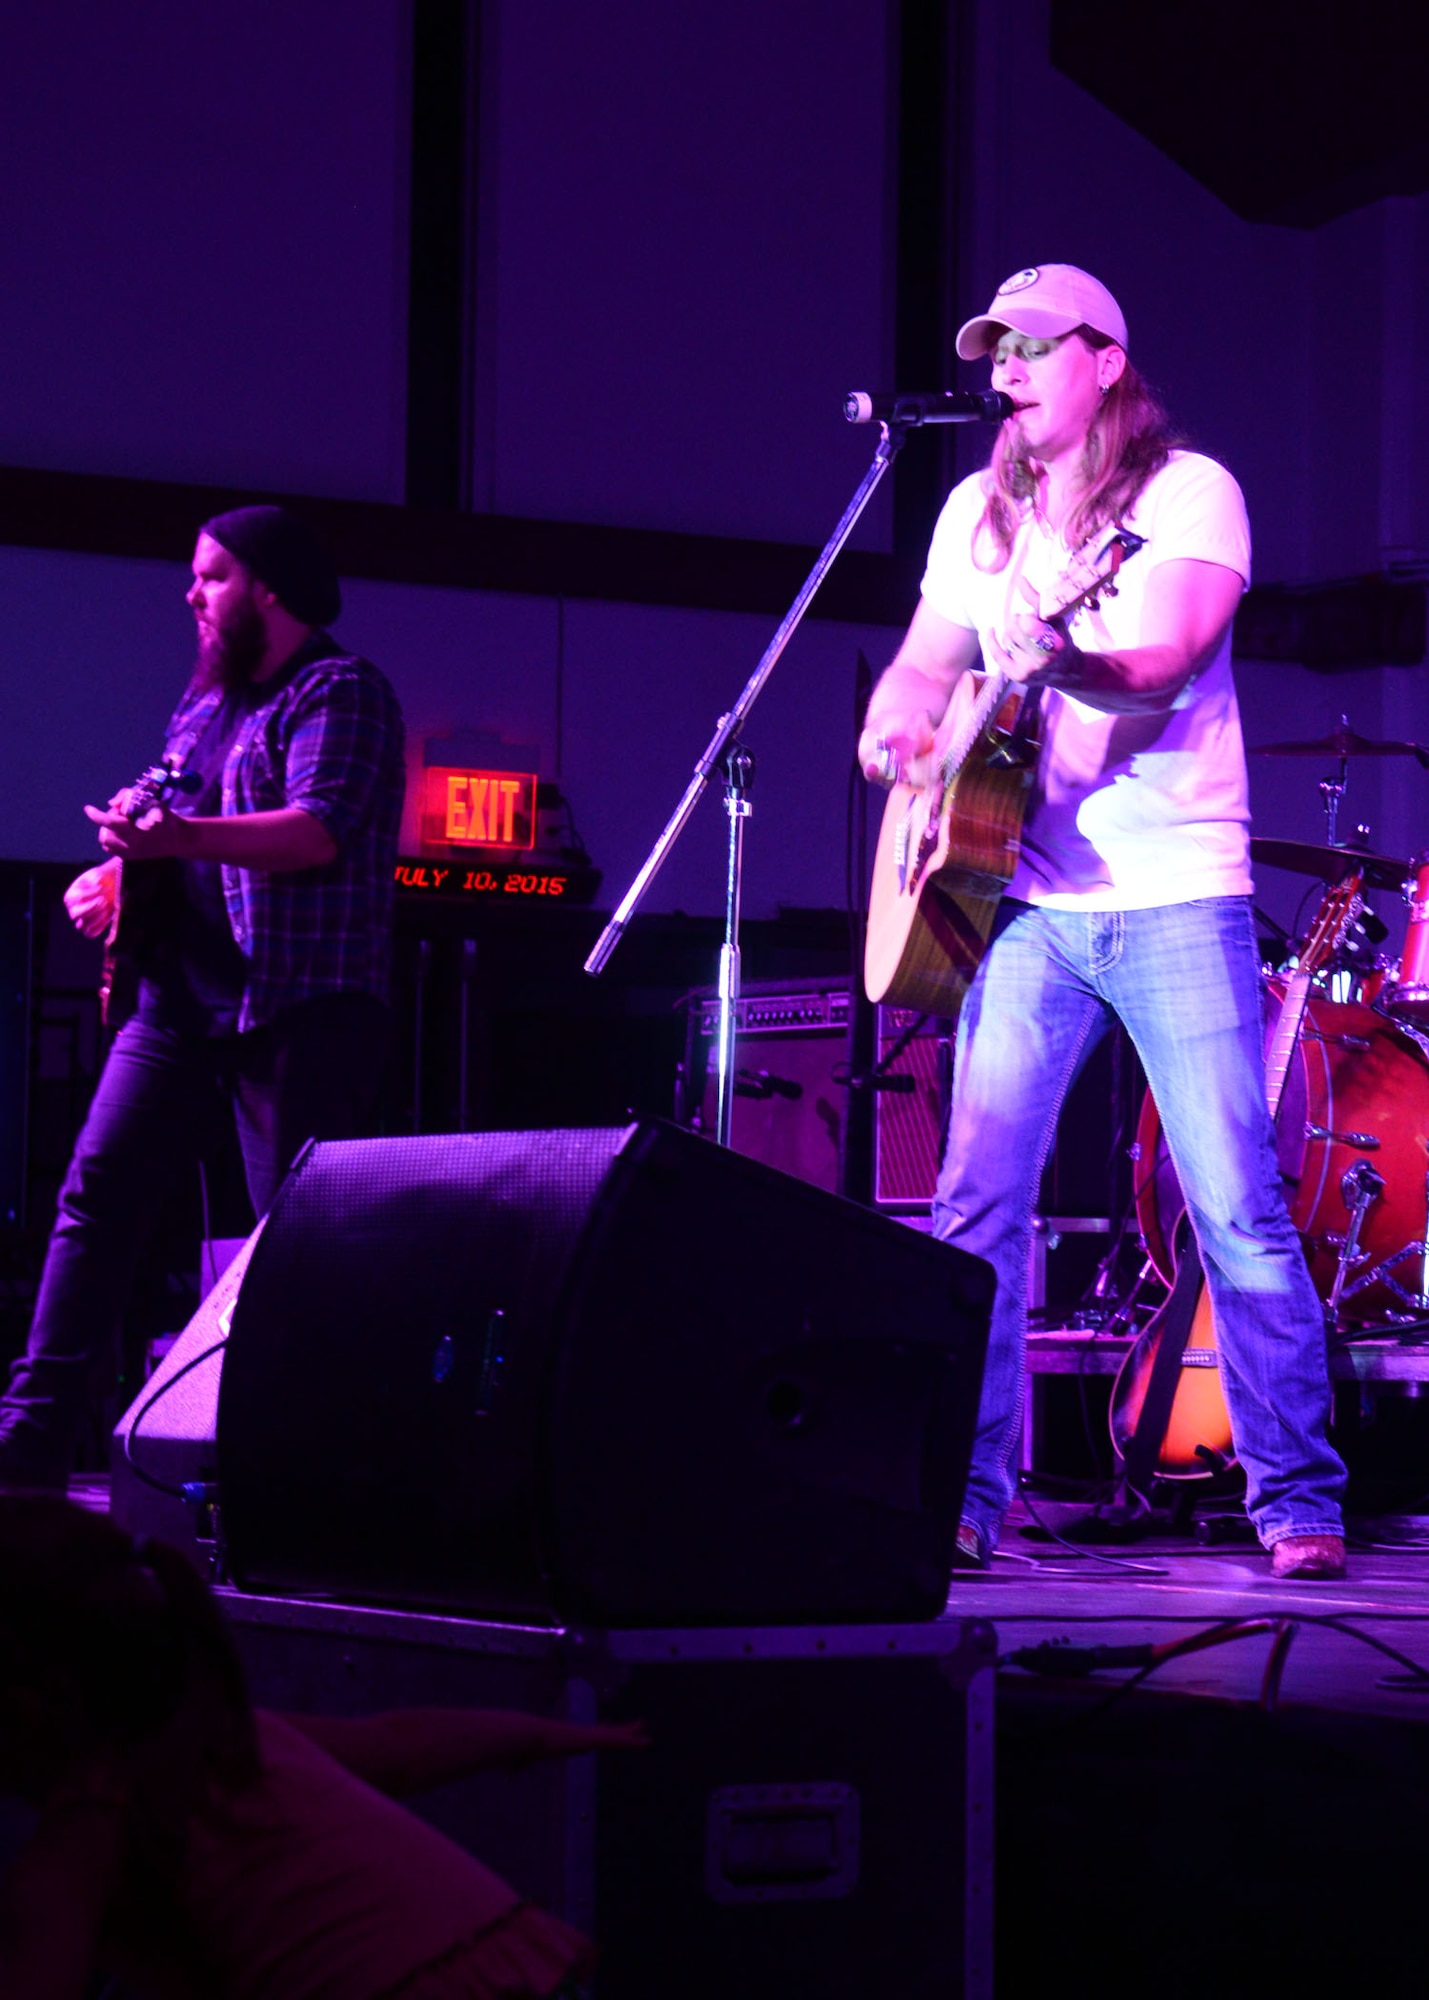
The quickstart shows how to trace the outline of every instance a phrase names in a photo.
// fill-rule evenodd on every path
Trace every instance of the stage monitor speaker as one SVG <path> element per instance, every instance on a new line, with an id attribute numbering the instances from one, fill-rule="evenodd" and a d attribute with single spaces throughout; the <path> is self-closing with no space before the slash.
<path id="1" fill-rule="evenodd" d="M 211 1518 L 183 1493 L 185 1488 L 210 1487 L 216 1480 L 217 1407 L 223 1356 L 242 1279 L 263 1226 L 262 1221 L 224 1268 L 194 1314 L 117 1423 L 110 1447 L 110 1512 L 131 1533 L 157 1536 L 198 1559 L 213 1557 L 212 1543 L 200 1546 L 198 1529 L 211 1527 Z"/>
<path id="2" fill-rule="evenodd" d="M 643 1625 L 902 1620 L 943 1611 L 977 1404 L 994 1281 L 988 1265 L 675 1126 L 651 1120 L 623 1129 L 540 1131 L 315 1144 L 292 1171 L 256 1243 L 234 1309 L 219 1395 L 217 1443 L 222 1519 L 232 1573 L 243 1588 L 455 1608 L 524 1621 Z"/>

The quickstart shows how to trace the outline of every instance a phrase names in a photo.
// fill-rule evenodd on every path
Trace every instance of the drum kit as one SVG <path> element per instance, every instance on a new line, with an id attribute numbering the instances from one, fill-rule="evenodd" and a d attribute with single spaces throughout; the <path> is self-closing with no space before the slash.
<path id="1" fill-rule="evenodd" d="M 1429 769 L 1429 751 L 1417 744 L 1360 738 L 1344 719 L 1326 738 L 1257 745 L 1259 755 L 1337 758 L 1339 773 L 1319 783 L 1328 823 L 1326 844 L 1256 837 L 1250 843 L 1253 862 L 1321 879 L 1326 902 L 1368 889 L 1401 889 L 1408 906 L 1407 936 L 1398 961 L 1373 953 L 1373 945 L 1388 933 L 1370 912 L 1351 925 L 1336 956 L 1315 972 L 1281 1101 L 1277 1129 L 1281 1168 L 1292 1190 L 1289 1203 L 1333 1335 L 1407 1334 L 1429 1322 L 1429 849 L 1405 862 L 1335 838 L 1351 757 L 1413 755 Z M 1174 1277 L 1176 1229 L 1184 1208 L 1149 1092 L 1141 1111 L 1136 1157 L 1143 1162 L 1136 1211 L 1149 1256 L 1168 1285 Z M 1284 969 L 1266 968 L 1272 1016 L 1286 999 L 1295 947 L 1292 939 Z"/>

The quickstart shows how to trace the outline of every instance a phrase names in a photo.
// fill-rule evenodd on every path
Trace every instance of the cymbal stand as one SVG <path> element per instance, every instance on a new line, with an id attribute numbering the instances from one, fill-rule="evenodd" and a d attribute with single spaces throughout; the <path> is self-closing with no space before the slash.
<path id="1" fill-rule="evenodd" d="M 1327 777 L 1319 782 L 1327 825 L 1327 844 L 1332 847 L 1337 845 L 1337 824 L 1339 809 L 1347 788 L 1348 776 L 1348 758 L 1341 757 L 1338 777 Z"/>
<path id="2" fill-rule="evenodd" d="M 1338 813 L 1347 789 L 1349 763 L 1347 754 L 1342 753 L 1339 758 L 1339 776 L 1322 779 L 1319 783 L 1327 825 L 1327 844 L 1332 847 L 1338 845 L 1337 834 Z M 1341 714 L 1340 729 L 1346 736 L 1349 732 L 1348 716 Z"/>

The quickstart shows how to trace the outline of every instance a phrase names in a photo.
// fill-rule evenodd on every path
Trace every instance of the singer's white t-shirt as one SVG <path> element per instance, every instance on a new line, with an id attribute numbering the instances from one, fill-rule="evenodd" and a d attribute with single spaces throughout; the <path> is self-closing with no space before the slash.
<path id="1" fill-rule="evenodd" d="M 1006 894 L 1047 907 L 1093 911 L 1144 908 L 1251 891 L 1245 758 L 1227 634 L 1217 654 L 1164 712 L 1105 714 L 1056 689 L 1043 694 L 1043 748 L 1025 821 L 1020 861 Z M 1146 543 L 1122 568 L 1117 595 L 1077 614 L 1069 627 L 1076 646 L 1087 652 L 1114 652 L 1139 645 L 1147 579 L 1157 564 L 1182 557 L 1218 564 L 1250 581 L 1250 534 L 1240 487 L 1223 467 L 1200 454 L 1178 451 L 1144 489 L 1122 524 Z M 1007 630 L 1014 612 L 1030 608 L 1019 581 L 1025 577 L 1048 616 L 1074 593 L 1082 577 L 1063 582 L 1074 562 L 1069 549 L 1028 508 L 1006 567 L 994 573 L 973 564 L 973 537 L 986 500 L 983 473 L 962 481 L 948 497 L 933 536 L 921 592 L 935 611 L 981 637 Z M 984 561 L 993 551 L 985 535 L 978 546 Z M 1111 538 L 1109 529 L 1093 540 L 1095 550 Z"/>

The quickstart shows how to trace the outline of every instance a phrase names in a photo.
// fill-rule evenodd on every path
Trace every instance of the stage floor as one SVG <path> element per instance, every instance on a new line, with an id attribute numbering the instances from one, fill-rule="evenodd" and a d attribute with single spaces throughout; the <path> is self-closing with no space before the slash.
<path id="1" fill-rule="evenodd" d="M 956 1572 L 950 1594 L 948 1616 L 987 1618 L 997 1630 L 1000 1655 L 1059 1638 L 1078 1646 L 1163 1643 L 1229 1620 L 1293 1618 L 1298 1624 L 1280 1681 L 1279 1701 L 1342 1712 L 1429 1722 L 1429 1519 L 1396 1522 L 1395 1534 L 1421 1529 L 1409 1546 L 1365 1543 L 1351 1532 L 1347 1578 L 1335 1583 L 1277 1583 L 1270 1576 L 1270 1556 L 1251 1546 L 1203 1547 L 1186 1538 L 1162 1539 L 1075 1554 L 1057 1545 L 1023 1538 L 1018 1528 L 1029 1519 L 1019 1508 L 1010 1519 L 989 1573 Z M 1273 1633 L 1258 1634 L 1167 1661 L 1148 1678 L 1147 1687 L 1223 1700 L 1257 1701 Z M 1423 1681 L 1411 1686 L 1392 1684 L 1408 1670 L 1376 1647 L 1386 1645 L 1424 1667 Z M 1132 1670 L 1096 1672 L 1093 1682 L 1110 1688 Z"/>
<path id="2" fill-rule="evenodd" d="M 1292 1618 L 1297 1625 L 1280 1682 L 1278 1702 L 1344 1713 L 1429 1722 L 1429 1518 L 1400 1517 L 1393 1531 L 1406 1545 L 1370 1542 L 1350 1531 L 1348 1577 L 1337 1583 L 1276 1583 L 1270 1576 L 1270 1557 L 1251 1545 L 1204 1547 L 1183 1536 L 1077 1553 L 1021 1536 L 1031 1517 L 1015 1506 L 989 1573 L 955 1572 L 946 1617 L 986 1619 L 995 1627 L 1000 1655 L 1060 1638 L 1078 1646 L 1158 1644 L 1205 1630 L 1223 1621 Z M 1234 1702 L 1258 1702 L 1273 1633 L 1245 1637 L 1164 1662 L 1144 1682 L 1148 1689 Z M 96 1477 L 73 1480 L 69 1497 L 101 1512 L 108 1508 L 108 1481 Z M 1082 1684 L 1112 1688 L 1134 1669 L 1100 1670 Z M 1406 1685 L 1407 1667 L 1378 1648 L 1387 1647 L 1424 1667 L 1423 1681 Z M 1038 1510 L 1044 1521 L 1058 1513 L 1043 1500 Z M 1029 1685 L 1034 1677 L 1012 1668 L 1014 1679 Z"/>

